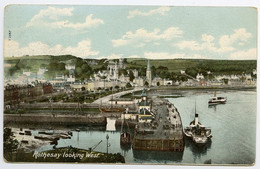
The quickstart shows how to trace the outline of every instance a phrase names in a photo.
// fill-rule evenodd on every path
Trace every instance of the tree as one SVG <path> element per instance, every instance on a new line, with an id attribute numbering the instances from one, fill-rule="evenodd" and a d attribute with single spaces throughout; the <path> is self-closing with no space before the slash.
<path id="1" fill-rule="evenodd" d="M 78 100 L 79 98 L 79 103 L 82 103 L 80 104 L 84 103 L 85 99 L 85 96 L 79 96 Z"/>
<path id="2" fill-rule="evenodd" d="M 84 87 L 85 86 L 81 87 L 81 91 L 85 91 L 87 89 Z"/>
<path id="3" fill-rule="evenodd" d="M 129 88 L 133 86 L 129 83 L 129 82 L 126 84 L 126 88 Z"/>
<path id="4" fill-rule="evenodd" d="M 144 67 L 140 68 L 138 73 L 140 77 L 141 76 L 146 76 L 146 69 L 147 68 Z"/>
<path id="5" fill-rule="evenodd" d="M 228 84 L 229 79 L 223 79 L 225 84 Z"/>
<path id="6" fill-rule="evenodd" d="M 131 81 L 133 81 L 135 77 L 134 76 L 133 72 L 131 70 L 129 74 L 130 80 Z"/>
<path id="7" fill-rule="evenodd" d="M 192 67 L 190 67 L 186 69 L 185 72 L 189 75 L 193 77 L 196 77 L 197 73 L 198 72 L 196 68 Z"/>
<path id="8" fill-rule="evenodd" d="M 126 75 L 128 74 L 126 69 L 119 69 L 119 75 L 123 75 L 121 74 Z"/>
<path id="9" fill-rule="evenodd" d="M 117 85 L 114 87 L 117 89 L 119 89 L 119 86 Z"/>
<path id="10" fill-rule="evenodd" d="M 12 157 L 12 153 L 17 150 L 19 142 L 15 139 L 14 140 L 14 135 L 11 129 L 12 128 L 4 128 L 4 148 L 3 146 L 5 159 L 10 161 Z"/>
<path id="11" fill-rule="evenodd" d="M 123 60 L 124 65 L 125 64 L 127 63 L 127 59 L 125 57 Z"/>
<path id="12" fill-rule="evenodd" d="M 149 84 L 146 80 L 144 84 L 145 86 L 149 86 Z"/>

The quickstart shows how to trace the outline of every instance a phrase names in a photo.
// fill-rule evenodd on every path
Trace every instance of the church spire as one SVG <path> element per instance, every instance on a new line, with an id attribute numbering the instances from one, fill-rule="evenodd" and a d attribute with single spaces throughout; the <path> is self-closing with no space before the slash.
<path id="1" fill-rule="evenodd" d="M 150 64 L 150 60 L 148 59 L 147 67 L 147 71 L 151 71 Z"/>

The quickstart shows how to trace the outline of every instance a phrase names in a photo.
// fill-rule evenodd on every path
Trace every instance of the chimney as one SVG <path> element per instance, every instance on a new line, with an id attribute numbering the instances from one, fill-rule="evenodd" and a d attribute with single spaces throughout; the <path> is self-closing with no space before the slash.
<path id="1" fill-rule="evenodd" d="M 194 121 L 195 119 L 195 125 L 199 124 L 198 123 L 198 114 L 196 112 L 195 117 Z"/>

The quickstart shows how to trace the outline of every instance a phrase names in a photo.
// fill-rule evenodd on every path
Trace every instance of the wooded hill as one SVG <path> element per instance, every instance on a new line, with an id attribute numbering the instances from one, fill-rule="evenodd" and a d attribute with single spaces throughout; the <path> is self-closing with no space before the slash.
<path id="1" fill-rule="evenodd" d="M 97 64 L 89 64 L 85 61 L 96 60 L 94 59 L 83 59 L 75 56 L 69 55 L 53 56 L 47 55 L 42 56 L 34 56 L 12 57 L 5 58 L 4 61 L 7 64 L 11 64 L 11 67 L 5 67 L 4 71 L 6 76 L 14 76 L 21 73 L 25 71 L 37 72 L 39 68 L 47 68 L 48 70 L 45 75 L 46 79 L 54 78 L 58 74 L 69 74 L 68 70 L 65 69 L 65 65 L 69 63 L 75 64 L 76 67 L 75 72 L 76 79 L 79 80 L 88 79 L 93 73 L 98 71 L 107 69 L 107 64 L 106 59 L 97 60 Z M 211 71 L 213 75 L 226 74 L 239 74 L 246 73 L 250 74 L 257 66 L 257 60 L 215 60 L 193 59 L 168 59 L 166 60 L 150 60 L 151 67 L 153 76 L 159 76 L 163 78 L 168 78 L 176 80 L 177 76 L 181 76 L 180 74 L 180 70 L 185 70 L 187 74 L 195 77 L 197 73 L 201 73 L 206 75 L 208 71 Z M 137 69 L 139 73 L 139 76 L 145 76 L 146 73 L 147 59 L 137 59 L 127 58 L 127 65 L 128 63 L 127 69 Z M 115 59 L 116 61 L 119 59 Z"/>

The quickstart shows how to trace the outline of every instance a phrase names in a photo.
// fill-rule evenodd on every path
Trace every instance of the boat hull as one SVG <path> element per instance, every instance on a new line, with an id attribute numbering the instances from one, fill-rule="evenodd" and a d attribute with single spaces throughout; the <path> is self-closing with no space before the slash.
<path id="1" fill-rule="evenodd" d="M 120 136 L 120 144 L 122 145 L 126 145 L 131 144 L 131 138 L 130 133 L 126 132 L 127 133 L 122 133 Z"/>
<path id="2" fill-rule="evenodd" d="M 125 108 L 99 108 L 100 112 L 105 113 L 121 113 L 125 111 Z"/>

